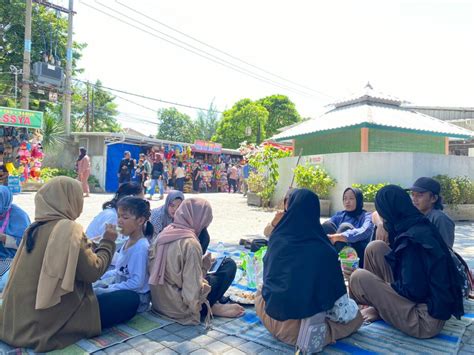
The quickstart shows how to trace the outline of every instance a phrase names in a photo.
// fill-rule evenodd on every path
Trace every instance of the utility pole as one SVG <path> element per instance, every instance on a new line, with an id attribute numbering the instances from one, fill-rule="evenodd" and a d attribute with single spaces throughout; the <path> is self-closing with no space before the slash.
<path id="1" fill-rule="evenodd" d="M 32 0 L 26 0 L 25 24 L 24 45 L 23 70 L 22 90 L 21 109 L 29 109 L 30 80 L 31 64 L 31 34 L 32 12 Z"/>
<path id="2" fill-rule="evenodd" d="M 69 0 L 68 19 L 68 29 L 67 50 L 66 54 L 67 58 L 66 65 L 66 73 L 64 93 L 63 117 L 63 121 L 65 125 L 65 132 L 66 136 L 70 136 L 71 132 L 71 88 L 72 66 L 72 59 L 73 55 L 72 50 L 73 20 L 73 0 Z"/>
<path id="3" fill-rule="evenodd" d="M 22 69 L 18 69 L 16 66 L 12 65 L 10 65 L 10 70 L 13 75 L 14 75 L 15 79 L 15 86 L 14 90 L 15 102 L 15 107 L 18 107 L 18 75 L 23 73 Z"/>
<path id="4" fill-rule="evenodd" d="M 91 131 L 94 131 L 94 92 L 95 88 L 93 84 L 92 88 L 91 97 Z"/>
<path id="5" fill-rule="evenodd" d="M 89 132 L 90 124 L 89 104 L 89 93 L 90 87 L 89 82 L 87 82 L 86 89 L 87 90 L 86 95 L 86 132 Z"/>

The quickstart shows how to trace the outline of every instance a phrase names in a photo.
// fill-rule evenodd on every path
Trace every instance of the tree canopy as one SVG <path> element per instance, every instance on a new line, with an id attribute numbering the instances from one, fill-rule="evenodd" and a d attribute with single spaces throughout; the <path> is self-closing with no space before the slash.
<path id="1" fill-rule="evenodd" d="M 261 105 L 248 99 L 242 99 L 235 104 L 232 108 L 223 112 L 222 118 L 218 125 L 216 133 L 213 138 L 214 141 L 222 143 L 224 147 L 233 148 L 237 149 L 242 141 L 246 141 L 260 144 L 266 136 L 266 126 L 269 115 L 268 111 Z"/>
<path id="2" fill-rule="evenodd" d="M 212 101 L 207 111 L 199 110 L 195 124 L 196 139 L 211 140 L 216 132 L 217 126 L 219 119 L 219 114 L 216 109 Z"/>
<path id="3" fill-rule="evenodd" d="M 175 108 L 166 108 L 158 110 L 158 117 L 159 125 L 158 132 L 156 137 L 160 139 L 189 143 L 193 143 L 196 135 L 194 123 L 188 115 L 180 112 Z"/>
<path id="4" fill-rule="evenodd" d="M 5 0 L 0 3 L 0 69 L 1 73 L 0 79 L 0 105 L 7 106 L 14 106 L 14 76 L 10 72 L 10 66 L 13 65 L 22 70 L 24 42 L 25 1 Z M 66 58 L 67 36 L 67 18 L 63 15 L 58 15 L 53 11 L 37 4 L 33 4 L 32 19 L 32 36 L 31 59 L 32 63 L 42 60 L 42 54 L 46 53 L 61 61 L 61 66 L 65 68 Z M 30 105 L 32 109 L 44 111 L 48 103 L 43 94 L 32 88 Z M 82 43 L 73 42 L 73 73 L 81 71 L 77 67 L 77 63 L 81 56 L 81 51 L 86 45 Z M 21 83 L 22 76 L 18 76 L 18 82 Z M 19 84 L 19 93 L 22 86 Z"/>
<path id="5" fill-rule="evenodd" d="M 301 121 L 301 118 L 298 112 L 297 112 L 295 104 L 285 95 L 280 95 L 276 94 L 271 96 L 266 97 L 259 100 L 256 102 L 265 107 L 269 114 L 269 116 L 266 125 L 266 133 L 268 138 L 278 133 L 278 129 Z"/>

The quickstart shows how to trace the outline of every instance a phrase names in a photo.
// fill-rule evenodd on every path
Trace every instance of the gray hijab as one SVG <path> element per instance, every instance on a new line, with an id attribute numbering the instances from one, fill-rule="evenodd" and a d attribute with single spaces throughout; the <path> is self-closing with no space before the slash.
<path id="1" fill-rule="evenodd" d="M 165 204 L 162 206 L 152 210 L 150 220 L 153 225 L 154 229 L 154 237 L 160 233 L 164 228 L 173 222 L 173 218 L 169 215 L 168 210 L 169 205 L 175 200 L 178 199 L 184 200 L 185 198 L 184 194 L 180 191 L 176 190 L 171 190 L 166 197 Z"/>

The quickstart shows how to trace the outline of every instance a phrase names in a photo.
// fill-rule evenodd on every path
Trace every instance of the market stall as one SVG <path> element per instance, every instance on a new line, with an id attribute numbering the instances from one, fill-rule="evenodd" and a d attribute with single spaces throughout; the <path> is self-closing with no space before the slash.
<path id="1" fill-rule="evenodd" d="M 44 157 L 41 144 L 42 138 L 40 131 L 42 127 L 43 117 L 42 112 L 3 107 L 0 107 L 0 184 L 6 185 L 15 193 L 20 192 L 20 184 L 23 184 L 30 180 L 37 180 L 40 178 L 42 161 Z"/>

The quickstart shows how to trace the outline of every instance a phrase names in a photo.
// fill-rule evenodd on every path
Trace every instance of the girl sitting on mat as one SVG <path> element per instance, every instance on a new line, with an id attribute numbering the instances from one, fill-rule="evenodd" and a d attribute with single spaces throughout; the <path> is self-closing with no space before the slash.
<path id="1" fill-rule="evenodd" d="M 314 218 L 315 214 L 320 215 L 320 204 L 316 194 L 306 189 L 298 189 L 290 197 L 287 211 L 269 239 L 268 249 L 264 259 L 264 273 L 263 286 L 256 298 L 256 311 L 264 326 L 279 340 L 291 345 L 300 345 L 298 339 L 307 335 L 307 323 L 319 331 L 309 340 L 314 344 L 320 344 L 316 349 L 306 349 L 307 353 L 321 351 L 323 347 L 355 332 L 362 324 L 362 317 L 355 302 L 348 297 L 338 257 L 320 223 L 318 218 Z"/>
<path id="2" fill-rule="evenodd" d="M 149 243 L 148 240 L 153 234 L 153 227 L 148 220 L 151 214 L 149 202 L 141 198 L 128 196 L 123 198 L 117 203 L 118 219 L 118 225 L 124 235 L 128 236 L 127 241 L 119 248 L 114 257 L 114 261 L 115 269 L 109 271 L 103 275 L 102 280 L 113 277 L 112 283 L 97 283 L 95 290 L 95 294 L 100 294 L 112 292 L 119 290 L 129 290 L 137 293 L 140 299 L 140 305 L 137 312 L 143 312 L 148 310 L 150 303 L 150 291 L 148 283 L 149 274 L 147 268 Z"/>
<path id="3" fill-rule="evenodd" d="M 5 186 L 0 186 L 0 261 L 1 265 L 0 286 L 0 292 L 2 292 L 8 279 L 10 264 L 14 257 L 22 239 L 22 237 L 25 231 L 30 224 L 30 220 L 26 212 L 13 203 L 13 196 L 9 188 Z"/>
<path id="4" fill-rule="evenodd" d="M 153 309 L 162 314 L 173 319 L 182 324 L 199 324 L 202 317 L 208 323 L 211 315 L 229 317 L 238 317 L 244 314 L 244 308 L 236 304 L 224 304 L 218 303 L 233 281 L 236 273 L 236 264 L 232 259 L 226 258 L 215 273 L 208 274 L 211 264 L 210 254 L 203 255 L 202 247 L 198 238 L 202 231 L 209 226 L 212 220 L 212 210 L 208 201 L 198 198 L 191 198 L 183 201 L 176 212 L 173 222 L 160 233 L 150 249 L 150 259 L 149 263 L 150 275 L 150 284 Z"/>
<path id="5" fill-rule="evenodd" d="M 346 246 L 350 246 L 355 249 L 360 259 L 359 264 L 363 268 L 364 258 L 364 251 L 372 236 L 374 228 L 371 217 L 371 213 L 363 209 L 364 200 L 362 190 L 355 188 L 345 188 L 343 195 L 344 210 L 338 212 L 327 221 L 323 223 L 323 227 L 331 242 L 338 253 Z"/>

